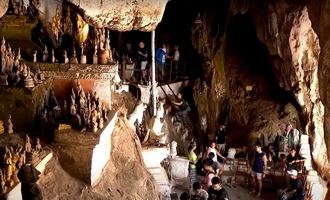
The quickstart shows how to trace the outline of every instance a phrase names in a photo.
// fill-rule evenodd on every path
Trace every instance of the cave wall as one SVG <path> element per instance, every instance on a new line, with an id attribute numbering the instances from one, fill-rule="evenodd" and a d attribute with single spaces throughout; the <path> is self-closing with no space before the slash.
<path id="1" fill-rule="evenodd" d="M 111 102 L 111 96 L 110 92 L 111 90 L 109 80 L 93 79 L 79 79 L 79 81 L 81 85 L 84 90 L 85 94 L 89 93 L 92 95 L 96 92 L 103 104 L 107 107 L 109 106 L 109 102 Z M 60 106 L 63 106 L 64 100 L 69 104 L 70 104 L 70 96 L 73 88 L 75 92 L 77 89 L 77 80 L 65 79 L 54 79 L 53 82 L 53 87 Z"/>
<path id="2" fill-rule="evenodd" d="M 207 6 L 201 7 L 201 21 L 217 21 L 218 30 L 225 30 L 216 34 L 209 34 L 214 27 L 214 23 L 204 23 L 198 27 L 192 26 L 192 33 L 198 32 L 203 34 L 192 34 L 192 42 L 199 53 L 208 59 L 210 72 L 206 68 L 207 88 L 203 93 L 198 93 L 200 83 L 196 84 L 194 96 L 198 106 L 199 114 L 208 116 L 209 133 L 213 133 L 216 123 L 221 116 L 219 116 L 224 107 L 224 99 L 229 99 L 229 120 L 233 115 L 242 125 L 247 124 L 247 130 L 241 130 L 247 134 L 255 133 L 254 138 L 259 136 L 258 132 L 276 131 L 280 133 L 283 129 L 283 124 L 294 121 L 299 129 L 310 136 L 313 160 L 320 173 L 330 179 L 328 159 L 329 138 L 330 126 L 326 123 L 329 118 L 329 96 L 327 92 L 328 75 L 330 70 L 329 53 L 329 13 L 330 6 L 327 1 L 323 1 L 319 4 L 312 3 L 312 1 L 252 1 L 246 0 L 244 1 L 230 1 L 226 15 L 220 20 L 210 13 L 214 13 L 216 8 Z M 243 58 L 235 58 L 233 54 L 227 54 L 231 50 L 228 30 L 231 20 L 238 15 L 248 15 L 254 26 L 257 39 L 265 46 L 271 73 L 277 84 L 279 94 L 293 95 L 294 99 L 287 99 L 283 101 L 279 99 L 269 98 L 264 95 L 257 95 L 253 101 L 246 99 L 246 92 L 242 86 L 241 97 L 234 95 L 233 90 L 237 90 L 239 84 L 232 84 L 229 80 L 238 81 L 241 77 L 232 77 L 238 73 L 230 74 L 239 63 L 227 65 Z M 268 114 L 274 116 L 267 119 L 260 115 L 267 110 L 273 110 Z M 263 103 L 264 111 L 255 102 Z M 259 126 L 258 130 L 250 126 Z M 272 90 L 266 88 L 265 91 L 271 92 Z M 266 86 L 274 86 L 266 82 Z M 244 114 L 248 115 L 244 121 Z M 238 104 L 237 100 L 242 100 Z"/>
<path id="3" fill-rule="evenodd" d="M 52 87 L 52 83 L 51 80 L 48 80 L 32 89 L 22 88 L 18 88 L 2 87 L 0 90 L 0 118 L 6 125 L 9 114 L 12 116 L 12 121 L 14 129 L 14 132 L 25 132 L 32 129 L 37 125 L 36 118 L 40 109 L 44 107 L 48 100 L 50 91 Z M 36 133 L 37 136 L 40 136 L 40 133 Z"/>

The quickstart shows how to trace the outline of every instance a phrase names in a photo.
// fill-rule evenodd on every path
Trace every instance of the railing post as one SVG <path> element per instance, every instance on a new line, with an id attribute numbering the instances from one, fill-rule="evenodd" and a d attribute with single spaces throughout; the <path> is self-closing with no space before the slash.
<path id="1" fill-rule="evenodd" d="M 157 109 L 156 108 L 156 90 L 157 89 L 156 82 L 156 78 L 155 61 L 155 31 L 152 31 L 151 36 L 151 54 L 152 60 L 151 58 L 152 76 L 152 100 L 153 112 L 153 116 L 156 116 Z"/>

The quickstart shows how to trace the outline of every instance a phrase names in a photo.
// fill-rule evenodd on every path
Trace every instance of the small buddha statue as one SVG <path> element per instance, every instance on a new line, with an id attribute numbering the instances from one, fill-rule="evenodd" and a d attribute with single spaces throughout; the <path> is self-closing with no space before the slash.
<path id="1" fill-rule="evenodd" d="M 17 59 L 20 60 L 21 60 L 21 50 L 19 46 L 17 54 Z"/>
<path id="2" fill-rule="evenodd" d="M 73 54 L 70 61 L 72 64 L 78 64 L 78 61 L 75 48 L 73 50 Z"/>
<path id="3" fill-rule="evenodd" d="M 6 175 L 7 181 L 11 181 L 10 180 L 12 176 L 14 171 L 14 167 L 12 161 L 12 157 L 10 153 L 10 156 L 7 157 L 5 161 Z"/>
<path id="4" fill-rule="evenodd" d="M 52 49 L 52 61 L 51 59 L 52 63 L 54 63 L 56 62 L 55 56 L 54 49 Z"/>
<path id="5" fill-rule="evenodd" d="M 33 62 L 37 62 L 37 50 L 35 50 L 33 54 Z"/>
<path id="6" fill-rule="evenodd" d="M 38 138 L 36 138 L 36 144 L 35 149 L 38 153 L 39 152 L 42 150 L 42 147 L 40 143 L 40 139 Z"/>
<path id="7" fill-rule="evenodd" d="M 6 184 L 6 178 L 4 173 L 1 169 L 0 172 L 0 177 L 1 191 L 2 194 L 7 192 L 7 188 L 5 184 Z"/>
<path id="8" fill-rule="evenodd" d="M 26 133 L 25 144 L 25 151 L 30 153 L 31 151 L 32 153 L 31 141 L 30 143 L 30 138 Z"/>
<path id="9" fill-rule="evenodd" d="M 99 118 L 99 127 L 101 130 L 104 126 L 104 120 L 102 116 Z M 101 115 L 101 114 L 99 110 L 99 115 Z"/>
<path id="10" fill-rule="evenodd" d="M 93 64 L 98 64 L 98 58 L 97 53 L 98 55 L 97 49 L 97 45 L 95 45 L 94 53 L 93 58 Z"/>
<path id="11" fill-rule="evenodd" d="M 48 56 L 48 50 L 46 45 L 43 53 L 43 62 L 47 62 Z"/>
<path id="12" fill-rule="evenodd" d="M 25 155 L 22 155 L 23 153 L 22 154 L 21 152 L 19 159 L 17 163 L 17 168 L 20 169 L 25 163 Z M 25 154 L 25 151 L 24 153 Z"/>
<path id="13" fill-rule="evenodd" d="M 64 63 L 68 63 L 69 61 L 69 59 L 68 59 L 66 50 L 64 50 L 63 53 L 63 57 Z"/>
<path id="14" fill-rule="evenodd" d="M 4 37 L 2 39 L 0 52 L 1 52 L 2 55 L 4 55 L 6 51 L 6 41 Z"/>
<path id="15" fill-rule="evenodd" d="M 10 113 L 7 121 L 7 132 L 8 134 L 12 134 L 13 132 L 13 125 L 11 120 L 11 116 Z"/>
<path id="16" fill-rule="evenodd" d="M 16 54 L 15 59 L 13 65 L 14 68 L 17 68 L 19 65 L 19 56 L 17 55 Z"/>
<path id="17" fill-rule="evenodd" d="M 37 72 L 37 76 L 38 80 L 43 81 L 45 81 L 45 77 L 43 73 L 41 71 L 39 67 L 38 66 Z"/>
<path id="18" fill-rule="evenodd" d="M 92 113 L 92 117 L 91 121 L 92 125 L 92 132 L 95 132 L 93 133 L 97 132 L 98 129 L 97 116 L 98 115 L 96 110 L 95 109 Z"/>
<path id="19" fill-rule="evenodd" d="M 15 169 L 11 178 L 15 185 L 16 184 L 20 182 L 18 178 L 18 171 L 15 167 Z"/>

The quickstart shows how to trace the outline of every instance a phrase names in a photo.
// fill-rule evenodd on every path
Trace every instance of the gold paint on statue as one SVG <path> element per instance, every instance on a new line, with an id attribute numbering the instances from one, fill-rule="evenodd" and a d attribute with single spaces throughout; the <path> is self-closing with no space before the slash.
<path id="1" fill-rule="evenodd" d="M 87 39 L 89 30 L 89 26 L 78 13 L 77 15 L 77 22 L 76 39 L 79 45 L 83 44 Z"/>

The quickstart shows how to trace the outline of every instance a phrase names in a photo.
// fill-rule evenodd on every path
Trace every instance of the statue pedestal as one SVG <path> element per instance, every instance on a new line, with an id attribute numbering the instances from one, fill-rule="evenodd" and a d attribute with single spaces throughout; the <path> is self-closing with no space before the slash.
<path id="1" fill-rule="evenodd" d="M 55 142 L 60 145 L 65 144 L 59 153 L 59 160 L 62 164 L 63 169 L 64 169 L 73 176 L 92 186 L 95 186 L 102 176 L 103 170 L 110 158 L 111 154 L 111 138 L 113 131 L 115 127 L 115 123 L 117 119 L 117 113 L 114 111 L 110 111 L 108 118 L 109 120 L 103 129 L 100 129 L 95 133 L 90 132 L 82 134 L 79 130 L 69 129 L 71 130 L 60 130 L 56 131 L 55 136 Z M 77 154 L 77 152 L 83 152 L 83 156 Z M 68 157 L 70 160 L 70 162 L 65 162 Z"/>

